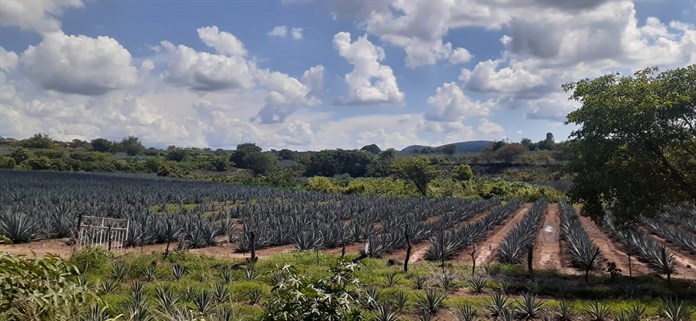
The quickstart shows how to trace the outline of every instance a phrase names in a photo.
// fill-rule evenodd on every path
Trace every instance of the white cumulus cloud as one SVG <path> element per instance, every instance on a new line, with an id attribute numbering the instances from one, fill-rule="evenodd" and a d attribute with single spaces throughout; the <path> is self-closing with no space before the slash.
<path id="1" fill-rule="evenodd" d="M 268 33 L 269 36 L 282 37 L 287 37 L 288 33 L 288 27 L 284 25 L 279 25 L 281 26 L 276 26 L 270 31 Z"/>
<path id="2" fill-rule="evenodd" d="M 55 17 L 60 15 L 64 8 L 76 7 L 83 7 L 82 0 L 61 0 L 43 1 L 21 0 L 2 0 L 0 3 L 0 26 L 11 26 L 18 27 L 22 30 L 32 30 L 41 33 L 61 31 L 61 23 Z"/>
<path id="3" fill-rule="evenodd" d="M 424 116 L 426 120 L 445 122 L 453 122 L 462 120 L 468 117 L 477 116 L 484 116 L 488 115 L 492 104 L 488 103 L 483 103 L 469 99 L 463 92 L 454 82 L 444 84 L 436 90 L 435 94 L 427 99 L 428 109 Z"/>
<path id="4" fill-rule="evenodd" d="M 384 50 L 380 47 L 376 46 L 367 39 L 367 36 L 361 36 L 352 43 L 350 33 L 346 32 L 340 32 L 335 35 L 333 39 L 333 46 L 338 51 L 340 56 L 344 58 L 354 66 L 353 70 L 345 76 L 345 82 L 347 83 L 349 92 L 347 99 L 340 102 L 347 104 L 367 104 L 398 103 L 403 100 L 404 94 L 400 91 L 391 67 L 381 64 L 385 57 Z"/>
<path id="5" fill-rule="evenodd" d="M 220 32 L 217 26 L 213 26 L 207 27 L 198 28 L 197 30 L 199 37 L 206 45 L 215 49 L 219 54 L 235 56 L 246 56 L 247 52 L 242 42 L 233 35 L 227 32 Z"/>
<path id="6" fill-rule="evenodd" d="M 12 51 L 8 51 L 3 48 L 4 47 L 0 47 L 0 70 L 2 70 L 6 72 L 11 70 L 15 68 L 17 66 L 19 59 L 18 55 Z"/>
<path id="7" fill-rule="evenodd" d="M 29 46 L 22 55 L 21 61 L 25 68 L 28 77 L 46 89 L 67 93 L 87 95 L 100 95 L 110 91 L 127 87 L 137 83 L 137 69 L 131 65 L 131 54 L 113 38 L 102 36 L 95 38 L 80 35 L 78 36 L 66 35 L 61 32 L 45 33 L 42 42 L 35 46 Z"/>

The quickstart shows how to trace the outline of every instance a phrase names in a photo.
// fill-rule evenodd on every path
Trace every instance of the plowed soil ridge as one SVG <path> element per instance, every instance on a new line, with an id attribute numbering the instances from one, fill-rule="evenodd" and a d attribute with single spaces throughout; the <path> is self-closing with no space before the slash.
<path id="1" fill-rule="evenodd" d="M 534 243 L 533 258 L 532 266 L 536 269 L 548 269 L 561 270 L 562 267 L 561 262 L 560 225 L 560 218 L 557 204 L 550 204 L 547 208 L 542 226 L 538 232 Z"/>
<path id="2" fill-rule="evenodd" d="M 602 231 L 598 227 L 590 218 L 584 216 L 578 215 L 578 218 L 587 234 L 599 248 L 602 255 L 607 261 L 610 261 L 615 263 L 618 269 L 620 269 L 622 275 L 629 275 L 628 256 L 619 245 L 615 243 Z M 631 263 L 633 277 L 634 276 L 649 274 L 651 271 L 649 267 L 644 263 L 639 261 L 635 258 L 632 258 Z"/>
<path id="3" fill-rule="evenodd" d="M 516 210 L 516 212 L 505 222 L 496 227 L 483 239 L 475 244 L 477 250 L 475 256 L 477 265 L 486 264 L 494 260 L 496 251 L 500 244 L 508 233 L 525 217 L 531 205 L 526 203 L 524 206 Z M 461 251 L 455 259 L 454 261 L 458 263 L 471 264 L 473 263 L 471 257 L 472 249 L 468 248 Z"/>
<path id="4" fill-rule="evenodd" d="M 642 228 L 641 227 L 641 232 L 642 232 L 649 237 L 665 246 L 672 254 L 676 262 L 675 270 L 675 274 L 683 278 L 696 279 L 696 259 L 693 255 L 689 254 L 682 250 L 678 247 L 668 242 L 664 239 Z"/>

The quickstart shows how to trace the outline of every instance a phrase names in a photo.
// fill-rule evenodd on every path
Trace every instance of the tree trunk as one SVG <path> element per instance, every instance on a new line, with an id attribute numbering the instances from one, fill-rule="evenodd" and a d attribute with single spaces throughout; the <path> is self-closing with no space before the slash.
<path id="1" fill-rule="evenodd" d="M 407 246 L 406 255 L 404 263 L 404 272 L 408 273 L 408 266 L 410 258 L 412 248 L 409 235 L 408 230 L 409 229 L 405 228 L 405 235 Z"/>
<path id="2" fill-rule="evenodd" d="M 476 265 L 476 261 L 475 254 L 477 250 L 476 247 L 475 243 L 474 245 L 473 252 L 471 253 L 472 261 L 472 273 L 471 271 L 472 277 L 475 273 Z"/>
<path id="3" fill-rule="evenodd" d="M 533 245 L 528 245 L 527 250 L 528 248 L 527 257 L 527 261 L 529 277 L 532 279 L 534 278 L 533 265 L 532 267 L 533 255 Z"/>
<path id="4" fill-rule="evenodd" d="M 255 234 L 254 232 L 250 232 L 249 234 L 250 242 L 250 255 L 251 253 L 250 261 L 251 263 L 255 263 L 257 261 L 255 245 Z"/>

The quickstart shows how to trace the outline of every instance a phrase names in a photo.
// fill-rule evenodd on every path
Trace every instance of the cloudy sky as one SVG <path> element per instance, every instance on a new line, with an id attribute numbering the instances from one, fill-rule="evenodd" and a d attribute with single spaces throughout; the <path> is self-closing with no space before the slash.
<path id="1" fill-rule="evenodd" d="M 613 72 L 628 73 L 653 65 L 663 70 L 696 63 L 696 5 L 694 0 L 658 1 L 591 0 L 423 1 L 406 0 L 318 1 L 126 1 L 68 0 L 64 1 L 4 0 L 0 2 L 0 136 L 22 138 L 41 132 L 60 140 L 103 138 L 116 139 L 135 134 L 148 146 L 183 146 L 231 148 L 242 142 L 254 142 L 267 149 L 315 150 L 329 148 L 357 148 L 370 143 L 399 149 L 412 144 L 439 144 L 476 139 L 542 140 L 548 130 L 563 140 L 573 128 L 562 124 L 566 114 L 578 106 L 569 101 L 560 84 Z"/>

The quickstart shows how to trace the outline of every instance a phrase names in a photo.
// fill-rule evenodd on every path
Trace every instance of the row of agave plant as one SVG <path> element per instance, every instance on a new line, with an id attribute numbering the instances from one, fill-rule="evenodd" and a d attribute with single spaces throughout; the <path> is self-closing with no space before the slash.
<path id="1" fill-rule="evenodd" d="M 575 210 L 571 204 L 563 202 L 559 204 L 560 224 L 560 235 L 566 246 L 573 266 L 586 272 L 586 281 L 590 271 L 599 268 L 602 261 L 602 256 L 599 248 L 591 239 L 583 227 Z"/>
<path id="2" fill-rule="evenodd" d="M 509 232 L 501 243 L 496 254 L 499 262 L 511 264 L 516 264 L 520 263 L 524 255 L 529 251 L 530 245 L 532 245 L 536 234 L 539 229 L 548 205 L 547 200 L 537 200 L 529 210 L 524 218 Z"/>
<path id="3" fill-rule="evenodd" d="M 323 204 L 327 211 L 317 211 L 316 206 L 302 206 L 282 204 L 256 204 L 257 210 L 242 213 L 243 231 L 239 236 L 238 251 L 247 251 L 250 246 L 249 232 L 255 232 L 255 247 L 260 247 L 293 244 L 300 250 L 337 247 L 343 244 L 365 241 L 369 244 L 366 254 L 376 257 L 389 253 L 406 245 L 403 229 L 408 229 L 412 240 L 420 240 L 428 237 L 436 230 L 469 218 L 477 213 L 498 203 L 498 200 L 476 200 L 446 199 L 428 200 L 420 198 L 404 199 L 374 198 L 356 198 L 345 200 L 337 204 Z M 332 213 L 349 212 L 350 215 L 338 217 Z M 279 211 L 272 208 L 282 207 Z"/>
<path id="4" fill-rule="evenodd" d="M 495 227 L 501 224 L 517 210 L 522 205 L 522 201 L 521 200 L 511 201 L 504 205 L 499 205 L 491 208 L 487 215 L 475 223 L 462 225 L 446 231 L 441 230 L 431 238 L 431 244 L 426 251 L 425 259 L 433 261 L 440 260 L 448 260 L 452 258 L 459 252 L 474 244 L 482 239 Z"/>
<path id="5" fill-rule="evenodd" d="M 614 238 L 620 242 L 629 254 L 635 255 L 641 260 L 648 264 L 652 269 L 661 274 L 666 274 L 669 279 L 674 272 L 676 262 L 672 253 L 662 244 L 654 240 L 649 236 L 642 232 L 634 229 L 622 229 L 618 228 L 611 213 L 604 216 L 604 226 Z"/>
<path id="6" fill-rule="evenodd" d="M 686 226 L 688 229 L 688 222 L 693 220 L 693 218 L 683 216 L 679 213 L 666 211 L 654 219 L 648 219 L 644 217 L 641 219 L 641 223 L 651 232 L 663 238 L 667 241 L 678 246 L 682 249 L 692 253 L 696 255 L 696 234 L 687 229 L 681 227 L 682 225 L 682 220 L 687 222 Z"/>
<path id="7" fill-rule="evenodd" d="M 73 236 L 80 216 L 96 216 L 128 219 L 130 223 L 125 246 L 142 246 L 151 244 L 176 243 L 179 248 L 195 248 L 211 246 L 225 236 L 232 242 L 237 242 L 239 251 L 249 251 L 249 234 L 254 231 L 256 248 L 279 245 L 294 244 L 299 250 L 336 247 L 346 243 L 366 241 L 371 237 L 374 250 L 369 254 L 378 256 L 406 245 L 402 237 L 404 228 L 408 228 L 412 240 L 417 241 L 430 237 L 434 231 L 447 228 L 500 202 L 496 200 L 484 200 L 399 198 L 330 194 L 215 183 L 198 182 L 128 175 L 38 172 L 0 171 L 0 233 L 16 243 L 52 238 L 69 238 Z"/>
<path id="8" fill-rule="evenodd" d="M 453 227 L 459 223 L 466 221 L 472 218 L 477 214 L 489 209 L 498 204 L 499 200 L 489 200 L 485 201 L 472 201 L 449 212 L 442 215 L 438 219 L 431 221 L 417 219 L 412 215 L 407 215 L 403 216 L 397 215 L 391 216 L 384 221 L 380 234 L 368 238 L 367 249 L 367 255 L 374 257 L 379 257 L 384 254 L 393 252 L 406 246 L 407 244 L 406 233 L 408 233 L 410 242 L 417 242 L 425 240 L 429 238 L 435 234 Z"/>
<path id="9" fill-rule="evenodd" d="M 686 230 L 692 233 L 696 233 L 696 205 L 686 204 L 680 204 L 678 205 L 665 207 L 662 217 L 664 219 L 670 223 L 674 224 L 678 224 Z"/>

